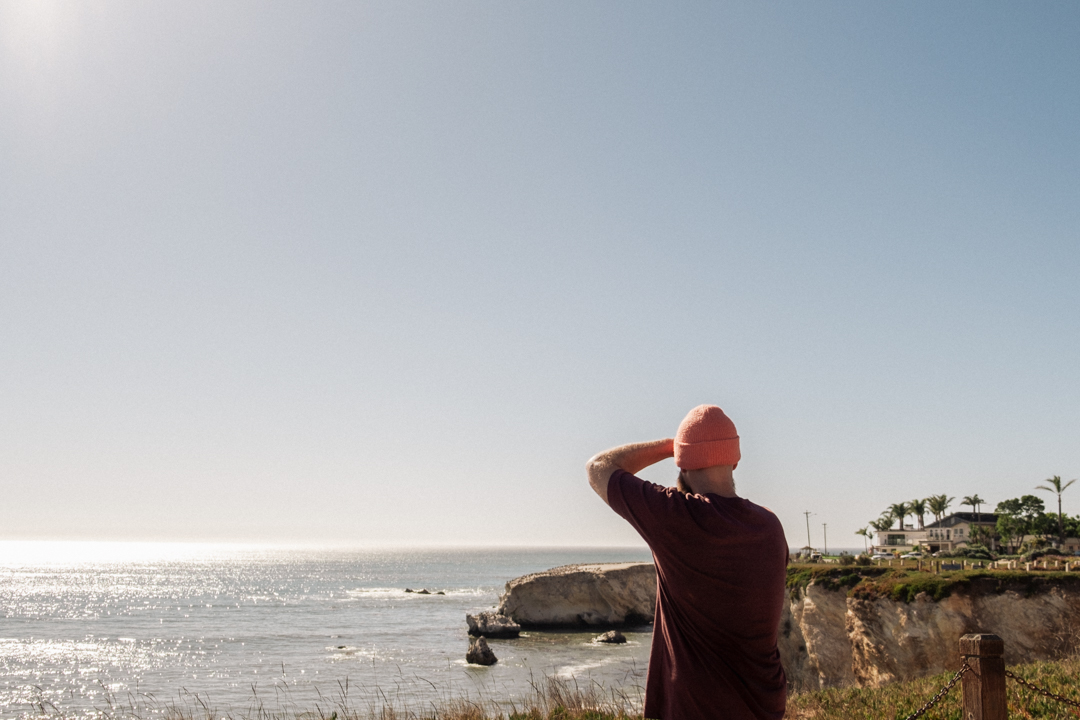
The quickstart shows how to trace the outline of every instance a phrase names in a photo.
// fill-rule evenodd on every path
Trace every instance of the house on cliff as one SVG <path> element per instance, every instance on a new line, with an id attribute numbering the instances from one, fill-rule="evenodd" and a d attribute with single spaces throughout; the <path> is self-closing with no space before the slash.
<path id="1" fill-rule="evenodd" d="M 931 552 L 950 551 L 986 540 L 979 537 L 981 527 L 991 530 L 996 527 L 997 515 L 992 513 L 979 513 L 962 512 L 951 514 L 941 520 L 928 524 L 923 528 L 918 529 L 906 524 L 903 529 L 893 529 L 876 532 L 874 551 L 897 552 L 908 552 L 919 546 L 926 548 Z"/>
<path id="2" fill-rule="evenodd" d="M 984 544 L 992 548 L 997 543 L 988 536 L 982 537 L 981 530 L 992 531 L 996 528 L 997 515 L 993 513 L 978 513 L 962 512 L 952 514 L 925 527 L 927 535 L 924 544 L 928 546 L 931 552 L 950 551 L 972 544 Z"/>

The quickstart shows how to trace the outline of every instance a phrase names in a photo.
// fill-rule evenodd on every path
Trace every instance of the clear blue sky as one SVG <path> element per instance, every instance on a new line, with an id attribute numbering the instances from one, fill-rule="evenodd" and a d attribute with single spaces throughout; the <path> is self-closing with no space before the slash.
<path id="1" fill-rule="evenodd" d="M 793 546 L 805 543 L 804 511 L 811 511 L 814 545 L 828 522 L 830 546 L 861 546 L 854 532 L 889 504 L 938 492 L 997 501 L 1029 492 L 1048 476 L 1080 477 L 1080 5 L 1061 3 L 433 3 L 15 2 L 0 7 L 0 537 L 450 544 L 631 544 L 637 536 L 590 492 L 582 468 L 589 455 L 618 443 L 669 436 L 692 405 L 719 403 L 744 437 L 739 492 L 779 513 Z M 1065 494 L 1065 511 L 1080 513 L 1080 485 Z M 671 482 L 675 468 L 666 463 L 645 476 Z"/>

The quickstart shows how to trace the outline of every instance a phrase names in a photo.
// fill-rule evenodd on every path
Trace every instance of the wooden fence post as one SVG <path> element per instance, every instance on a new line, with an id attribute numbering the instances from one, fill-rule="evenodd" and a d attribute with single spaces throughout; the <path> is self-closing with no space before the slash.
<path id="1" fill-rule="evenodd" d="M 1002 638 L 992 634 L 969 634 L 962 637 L 959 642 L 962 659 L 967 662 L 971 670 L 963 675 L 962 681 L 963 703 L 963 720 L 1006 720 L 1007 712 L 1005 667 L 1003 657 L 1004 648 Z"/>

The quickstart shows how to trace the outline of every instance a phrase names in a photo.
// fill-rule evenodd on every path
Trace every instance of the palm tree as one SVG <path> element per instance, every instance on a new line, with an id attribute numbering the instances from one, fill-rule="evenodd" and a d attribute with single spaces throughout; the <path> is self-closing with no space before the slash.
<path id="1" fill-rule="evenodd" d="M 893 517 L 891 513 L 883 513 L 879 519 L 875 521 L 870 521 L 869 526 L 880 532 L 885 532 L 891 528 Z"/>
<path id="2" fill-rule="evenodd" d="M 909 507 L 912 514 L 918 518 L 918 529 L 924 529 L 924 518 L 927 508 L 925 499 L 915 499 L 909 503 Z"/>
<path id="3" fill-rule="evenodd" d="M 891 528 L 893 517 L 890 513 L 883 513 L 876 521 L 870 521 L 869 526 L 879 533 L 883 533 L 887 531 Z"/>
<path id="4" fill-rule="evenodd" d="M 899 521 L 899 529 L 904 530 L 904 520 L 911 511 L 910 506 L 906 503 L 902 502 L 888 506 L 888 512 Z"/>
<path id="5" fill-rule="evenodd" d="M 1061 501 L 1061 496 L 1065 489 L 1066 489 L 1078 480 L 1075 479 L 1071 480 L 1063 484 L 1060 476 L 1054 476 L 1045 481 L 1050 485 L 1040 485 L 1035 488 L 1056 493 L 1058 502 L 1059 547 L 1064 544 L 1064 531 Z"/>
<path id="6" fill-rule="evenodd" d="M 950 504 L 956 498 L 947 496 L 946 494 L 932 495 L 927 501 L 928 506 L 930 510 L 934 515 L 937 522 L 941 521 Z"/>
<path id="7" fill-rule="evenodd" d="M 855 535 L 859 535 L 864 537 L 864 554 L 868 549 L 867 544 L 867 540 L 872 538 L 872 534 L 869 530 L 869 526 L 855 531 Z"/>
<path id="8" fill-rule="evenodd" d="M 878 520 L 869 522 L 869 526 L 880 532 L 890 530 L 893 517 L 890 513 L 883 513 Z"/>
<path id="9" fill-rule="evenodd" d="M 981 520 L 981 516 L 976 510 L 986 501 L 976 494 L 972 496 L 966 496 L 962 499 L 961 504 L 971 506 L 973 511 L 977 516 L 976 521 Z"/>
<path id="10" fill-rule="evenodd" d="M 985 545 L 993 549 L 993 542 L 995 538 L 995 530 L 986 525 L 974 525 L 971 530 L 971 536 L 974 541 Z"/>

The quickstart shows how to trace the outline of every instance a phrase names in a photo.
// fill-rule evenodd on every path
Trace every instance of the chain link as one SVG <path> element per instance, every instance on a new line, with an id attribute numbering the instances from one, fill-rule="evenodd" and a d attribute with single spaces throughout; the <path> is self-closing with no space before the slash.
<path id="1" fill-rule="evenodd" d="M 937 694 L 916 711 L 903 720 L 915 720 L 920 717 L 933 707 L 949 692 L 965 673 L 972 669 L 965 661 L 959 670 Z"/>
<path id="2" fill-rule="evenodd" d="M 1006 677 L 1013 679 L 1018 683 L 1044 696 L 1073 707 L 1080 708 L 1080 702 L 1069 699 L 1033 684 L 1017 676 L 1010 671 L 1006 670 L 1005 673 Z"/>

